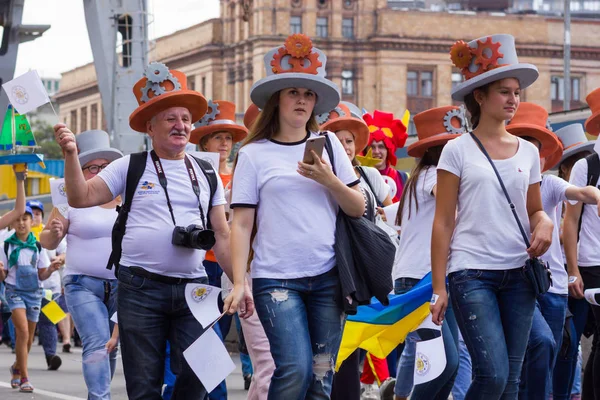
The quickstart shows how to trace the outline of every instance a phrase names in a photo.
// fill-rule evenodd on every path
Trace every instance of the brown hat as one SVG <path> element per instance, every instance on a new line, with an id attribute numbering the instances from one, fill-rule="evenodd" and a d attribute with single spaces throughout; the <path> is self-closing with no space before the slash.
<path id="1" fill-rule="evenodd" d="M 536 104 L 527 102 L 521 102 L 513 118 L 505 128 L 508 132 L 516 136 L 527 136 L 537 139 L 541 144 L 540 157 L 545 158 L 550 156 L 563 146 L 554 133 L 547 128 L 548 120 L 548 112 L 542 107 Z"/>
<path id="2" fill-rule="evenodd" d="M 349 130 L 354 136 L 356 154 L 360 153 L 367 146 L 369 138 L 369 129 L 364 120 L 352 116 L 350 109 L 344 104 L 340 103 L 336 108 L 327 113 L 321 114 L 316 118 L 320 125 L 320 130 L 325 131 L 337 132 L 343 130 Z"/>
<path id="3" fill-rule="evenodd" d="M 240 125 L 235 122 L 235 103 L 223 100 L 208 101 L 208 111 L 199 122 L 195 124 L 195 129 L 191 132 L 190 143 L 199 144 L 202 138 L 215 132 L 225 131 L 231 134 L 234 144 L 241 141 L 247 136 L 248 131 L 244 126 Z"/>
<path id="4" fill-rule="evenodd" d="M 593 114 L 586 120 L 585 124 L 585 128 L 587 132 L 591 135 L 595 136 L 599 136 L 600 132 L 600 88 L 598 88 L 593 91 L 586 96 L 586 100 Z"/>
<path id="5" fill-rule="evenodd" d="M 458 137 L 465 132 L 466 120 L 460 108 L 455 106 L 444 106 L 446 107 L 433 108 L 415 115 L 413 119 L 417 131 L 418 141 L 413 143 L 408 147 L 407 152 L 410 157 L 421 158 L 429 148 L 445 145 L 448 141 Z"/>
<path id="6" fill-rule="evenodd" d="M 198 120 L 201 116 L 205 114 L 207 109 L 207 101 L 201 94 L 195 91 L 188 90 L 187 85 L 187 79 L 185 74 L 176 70 L 169 70 L 164 64 L 156 62 L 152 62 L 147 67 L 143 77 L 134 85 L 133 90 L 139 105 L 132 113 L 129 118 L 130 127 L 135 130 L 142 133 L 146 133 L 146 123 L 159 113 L 172 107 L 183 107 L 188 109 L 192 116 L 192 121 Z"/>

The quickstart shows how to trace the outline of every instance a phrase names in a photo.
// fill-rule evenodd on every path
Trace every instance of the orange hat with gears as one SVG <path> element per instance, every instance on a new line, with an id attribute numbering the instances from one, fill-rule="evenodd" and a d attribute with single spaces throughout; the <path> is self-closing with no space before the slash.
<path id="1" fill-rule="evenodd" d="M 387 151 L 387 159 L 386 161 L 388 165 L 396 165 L 397 161 L 395 153 L 398 148 L 404 147 L 408 136 L 407 132 L 408 122 L 410 119 L 410 114 L 407 109 L 402 120 L 394 119 L 394 114 L 375 110 L 373 115 L 367 113 L 362 117 L 369 127 L 370 135 L 368 145 L 369 147 L 375 141 L 383 141 Z"/>

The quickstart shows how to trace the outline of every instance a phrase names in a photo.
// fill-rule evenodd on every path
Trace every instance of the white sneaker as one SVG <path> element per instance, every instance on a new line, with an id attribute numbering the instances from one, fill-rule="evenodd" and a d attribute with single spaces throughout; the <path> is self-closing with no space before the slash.
<path id="1" fill-rule="evenodd" d="M 361 383 L 361 395 L 360 399 L 363 400 L 378 400 L 380 399 L 379 390 L 377 383 L 369 384 L 365 384 Z"/>
<path id="2" fill-rule="evenodd" d="M 380 393 L 380 400 L 393 400 L 394 398 L 394 391 L 395 387 L 396 379 L 395 379 L 391 377 L 384 381 L 379 389 Z"/>

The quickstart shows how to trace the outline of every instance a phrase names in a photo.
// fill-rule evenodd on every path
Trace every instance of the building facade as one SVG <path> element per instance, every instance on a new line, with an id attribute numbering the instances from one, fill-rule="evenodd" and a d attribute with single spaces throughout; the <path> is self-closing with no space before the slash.
<path id="1" fill-rule="evenodd" d="M 538 81 L 524 92 L 523 100 L 537 103 L 550 111 L 562 110 L 564 91 L 563 66 L 563 18 L 550 15 L 464 11 L 431 11 L 441 9 L 440 2 L 411 1 L 411 8 L 397 8 L 398 2 L 377 0 L 221 0 L 220 18 L 207 21 L 158 39 L 149 57 L 188 74 L 188 87 L 204 94 L 207 98 L 229 100 L 236 103 L 240 118 L 250 103 L 249 91 L 253 83 L 265 75 L 263 56 L 270 48 L 281 45 L 289 33 L 306 33 L 327 56 L 327 76 L 341 87 L 342 98 L 370 111 L 378 109 L 401 115 L 407 107 L 413 115 L 428 108 L 452 104 L 451 88 L 462 80 L 461 74 L 452 65 L 449 58 L 449 48 L 457 39 L 470 40 L 494 33 L 509 33 L 515 35 L 520 61 L 535 64 L 541 73 Z M 63 73 L 59 92 L 53 97 L 60 104 L 60 118 L 76 132 L 102 128 L 104 119 L 93 63 Z M 600 35 L 600 21 L 592 18 L 573 18 L 571 25 L 572 48 L 571 63 L 572 108 L 584 107 L 585 94 L 600 86 L 600 46 L 589 39 Z M 426 3 L 423 9 L 414 9 L 420 3 Z"/>

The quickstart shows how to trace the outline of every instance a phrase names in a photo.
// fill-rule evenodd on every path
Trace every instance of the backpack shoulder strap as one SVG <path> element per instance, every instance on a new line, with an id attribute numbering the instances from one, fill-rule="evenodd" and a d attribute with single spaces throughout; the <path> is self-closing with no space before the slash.
<path id="1" fill-rule="evenodd" d="M 383 207 L 383 205 L 381 201 L 377 198 L 377 195 L 363 167 L 359 166 L 358 165 L 357 169 L 362 178 L 363 178 L 369 187 L 372 193 L 375 198 L 378 207 Z"/>
<path id="2" fill-rule="evenodd" d="M 326 140 L 325 147 L 327 151 L 330 158 L 333 173 L 337 176 L 335 165 L 335 163 L 333 147 L 331 140 L 327 132 L 320 132 L 319 134 L 320 136 L 324 136 Z"/>
<path id="3" fill-rule="evenodd" d="M 118 215 L 112 230 L 112 251 L 108 260 L 107 269 L 112 269 L 113 265 L 117 267 L 122 255 L 122 241 L 125 234 L 125 230 L 129 212 L 131 208 L 132 201 L 137 185 L 141 178 L 145 170 L 147 157 L 147 151 L 136 153 L 131 154 L 127 172 L 125 194 L 125 201 L 121 206 L 117 206 Z"/>
<path id="4" fill-rule="evenodd" d="M 36 246 L 38 250 L 38 253 L 41 253 L 42 249 L 42 246 L 40 242 L 38 241 L 36 241 Z"/>
<path id="5" fill-rule="evenodd" d="M 586 157 L 588 168 L 587 179 L 588 185 L 597 186 L 600 174 L 600 156 L 595 151 L 594 153 Z"/>
<path id="6" fill-rule="evenodd" d="M 587 164 L 587 185 L 597 187 L 598 181 L 600 174 L 600 158 L 598 154 L 594 150 L 593 154 L 589 155 L 585 157 Z M 582 224 L 583 216 L 583 210 L 587 204 L 583 204 L 578 224 L 578 240 L 580 233 Z"/>
<path id="7" fill-rule="evenodd" d="M 204 160 L 196 157 L 197 156 L 192 156 L 195 160 L 199 166 L 206 178 L 208 182 L 210 189 L 210 195 L 208 205 L 208 209 L 206 214 L 207 224 L 207 228 L 211 230 L 210 213 L 212 206 L 212 200 L 216 192 L 218 183 L 215 169 L 210 162 Z"/>
<path id="8" fill-rule="evenodd" d="M 4 252 L 8 260 L 9 255 L 8 253 L 10 244 L 8 242 L 4 242 Z"/>

